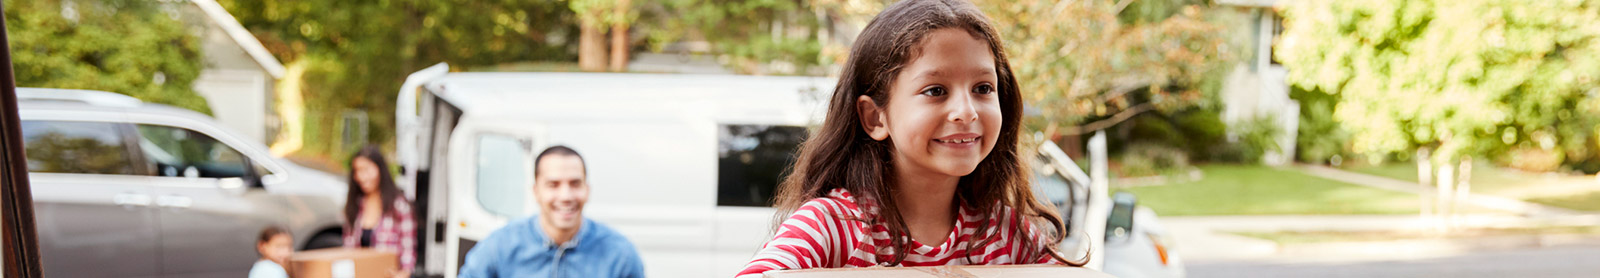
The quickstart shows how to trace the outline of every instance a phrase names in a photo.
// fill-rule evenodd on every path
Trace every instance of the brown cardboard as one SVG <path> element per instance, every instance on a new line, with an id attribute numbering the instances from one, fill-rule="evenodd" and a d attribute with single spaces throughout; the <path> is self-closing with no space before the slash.
<path id="1" fill-rule="evenodd" d="M 355 278 L 386 277 L 390 272 L 398 269 L 398 256 L 394 253 L 377 251 L 372 249 L 340 248 L 329 248 L 298 252 L 291 256 L 292 273 L 291 277 L 298 278 Z"/>
<path id="2" fill-rule="evenodd" d="M 914 278 L 989 278 L 1012 277 L 1054 277 L 1077 278 L 1112 278 L 1113 276 L 1094 270 L 1078 267 L 1046 265 L 1013 265 L 1009 266 L 945 266 L 923 267 L 879 267 L 789 270 L 769 271 L 762 275 L 767 278 L 814 278 L 829 277 L 848 278 L 863 277 Z"/>

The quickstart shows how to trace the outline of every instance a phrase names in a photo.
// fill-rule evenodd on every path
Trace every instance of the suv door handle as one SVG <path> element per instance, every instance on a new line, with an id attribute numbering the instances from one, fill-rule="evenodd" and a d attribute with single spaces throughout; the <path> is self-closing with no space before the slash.
<path id="1" fill-rule="evenodd" d="M 123 207 L 126 209 L 133 209 L 134 206 L 149 206 L 151 203 L 151 198 L 149 195 L 128 193 L 123 193 L 113 196 L 113 203 Z"/>
<path id="2" fill-rule="evenodd" d="M 182 196 L 170 195 L 160 196 L 155 200 L 157 206 L 173 208 L 187 208 L 191 207 L 193 202 L 191 198 Z"/>

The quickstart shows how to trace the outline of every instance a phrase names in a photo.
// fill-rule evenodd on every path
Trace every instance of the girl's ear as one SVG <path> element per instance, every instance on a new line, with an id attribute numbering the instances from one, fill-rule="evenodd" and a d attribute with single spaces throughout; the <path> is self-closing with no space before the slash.
<path id="1" fill-rule="evenodd" d="M 860 121 L 864 129 L 872 139 L 880 141 L 885 140 L 888 136 L 888 129 L 885 123 L 885 113 L 869 96 L 863 95 L 858 98 L 856 106 Z"/>

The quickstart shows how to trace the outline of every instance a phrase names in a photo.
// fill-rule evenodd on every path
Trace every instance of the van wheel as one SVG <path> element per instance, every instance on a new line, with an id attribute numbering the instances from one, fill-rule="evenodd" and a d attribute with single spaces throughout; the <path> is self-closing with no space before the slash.
<path id="1" fill-rule="evenodd" d="M 343 246 L 343 240 L 340 234 L 336 231 L 330 231 L 332 230 L 320 232 L 313 236 L 310 241 L 307 242 L 305 248 L 302 250 L 310 250 L 339 247 Z"/>

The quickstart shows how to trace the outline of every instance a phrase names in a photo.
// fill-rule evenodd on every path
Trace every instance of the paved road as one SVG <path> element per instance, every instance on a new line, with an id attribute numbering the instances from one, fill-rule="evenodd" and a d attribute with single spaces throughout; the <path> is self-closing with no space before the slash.
<path id="1" fill-rule="evenodd" d="M 1600 246 L 1571 246 L 1536 249 L 1486 252 L 1425 259 L 1392 261 L 1300 262 L 1236 262 L 1197 264 L 1188 265 L 1188 277 L 1200 278 L 1217 277 L 1448 277 L 1455 278 L 1478 277 L 1600 277 Z"/>

